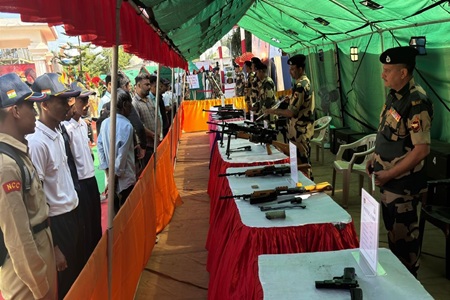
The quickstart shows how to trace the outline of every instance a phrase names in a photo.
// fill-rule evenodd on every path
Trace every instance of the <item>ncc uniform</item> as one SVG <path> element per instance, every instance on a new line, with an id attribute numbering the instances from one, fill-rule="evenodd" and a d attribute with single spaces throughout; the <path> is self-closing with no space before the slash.
<path id="1" fill-rule="evenodd" d="M 374 159 L 374 171 L 388 170 L 396 166 L 417 144 L 430 144 L 430 136 L 431 120 L 433 113 L 432 104 L 428 99 L 424 90 L 411 79 L 399 92 L 391 90 L 388 96 L 380 117 L 380 123 L 376 139 Z M 421 161 L 417 166 L 386 183 L 381 189 L 382 213 L 385 226 L 388 231 L 389 246 L 391 250 L 414 275 L 419 267 L 419 256 L 420 252 L 418 238 L 419 237 L 417 207 L 422 193 L 426 192 L 427 185 L 424 170 L 424 161 Z"/>
<path id="2" fill-rule="evenodd" d="M 24 193 L 22 189 L 22 176 L 16 161 L 5 154 L 0 154 L 0 226 L 3 233 L 8 255 L 3 265 L 0 269 L 0 289 L 5 299 L 32 299 L 41 298 L 49 292 L 56 299 L 57 286 L 56 279 L 56 269 L 51 231 L 48 225 L 48 216 L 49 210 L 43 188 L 36 171 L 27 154 L 27 146 L 21 142 L 8 135 L 0 133 L 0 141 L 12 146 L 22 159 L 31 176 L 31 189 Z"/>
<path id="3" fill-rule="evenodd" d="M 292 95 L 289 104 L 288 109 L 293 113 L 293 117 L 290 118 L 288 122 L 288 139 L 294 143 L 297 147 L 298 158 L 301 163 L 309 163 L 311 149 L 310 148 L 310 141 L 314 134 L 313 119 L 313 102 L 312 100 L 310 82 L 306 75 L 302 75 L 299 79 L 297 79 L 292 91 Z"/>

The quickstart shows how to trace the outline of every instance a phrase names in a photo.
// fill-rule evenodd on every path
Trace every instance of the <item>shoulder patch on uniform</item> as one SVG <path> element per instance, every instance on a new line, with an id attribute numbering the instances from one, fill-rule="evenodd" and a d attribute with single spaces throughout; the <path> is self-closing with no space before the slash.
<path id="1" fill-rule="evenodd" d="M 421 128 L 420 127 L 420 121 L 419 117 L 415 116 L 411 123 L 411 128 L 414 133 L 415 133 L 419 132 Z"/>
<path id="2" fill-rule="evenodd" d="M 420 100 L 416 100 L 411 102 L 412 103 L 412 107 L 413 106 L 421 104 L 422 101 Z"/>
<path id="3" fill-rule="evenodd" d="M 5 183 L 2 185 L 5 192 L 5 193 L 9 193 L 15 191 L 19 191 L 21 189 L 22 185 L 20 181 L 16 180 L 12 181 L 10 181 Z"/>

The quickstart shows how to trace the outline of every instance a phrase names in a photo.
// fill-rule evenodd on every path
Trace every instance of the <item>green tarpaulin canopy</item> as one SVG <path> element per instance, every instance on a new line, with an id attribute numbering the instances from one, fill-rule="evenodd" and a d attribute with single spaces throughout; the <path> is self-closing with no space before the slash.
<path id="1" fill-rule="evenodd" d="M 195 58 L 211 47 L 236 25 L 246 29 L 259 38 L 281 49 L 288 54 L 302 53 L 308 56 L 306 71 L 312 82 L 315 97 L 317 117 L 327 114 L 333 116 L 332 124 L 336 126 L 349 126 L 356 131 L 369 132 L 376 129 L 380 112 L 387 92 L 381 79 L 381 65 L 378 59 L 380 53 L 385 49 L 401 45 L 408 45 L 411 37 L 425 36 L 428 55 L 417 57 L 416 82 L 423 86 L 434 104 L 435 111 L 432 130 L 432 137 L 450 142 L 450 55 L 450 7 L 448 1 L 432 0 L 406 1 L 378 0 L 373 1 L 337 0 L 258 0 L 254 1 L 238 0 L 200 0 L 187 2 L 182 0 L 140 0 L 140 4 L 145 7 L 149 16 L 188 60 Z M 359 58 L 357 62 L 350 61 L 350 47 L 358 47 Z"/>

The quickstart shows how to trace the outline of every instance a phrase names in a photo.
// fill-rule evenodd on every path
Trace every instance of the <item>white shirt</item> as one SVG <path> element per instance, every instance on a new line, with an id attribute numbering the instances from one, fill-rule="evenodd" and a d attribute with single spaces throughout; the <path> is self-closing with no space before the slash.
<path id="1" fill-rule="evenodd" d="M 43 183 L 44 190 L 49 206 L 49 216 L 57 216 L 71 211 L 78 206 L 78 198 L 74 187 L 67 160 L 63 138 L 60 132 L 50 129 L 40 121 L 36 121 L 36 132 L 27 136 L 30 157 L 37 171 L 39 178 Z"/>
<path id="2" fill-rule="evenodd" d="M 172 97 L 174 97 L 172 92 L 171 91 L 167 91 L 162 95 L 163 97 L 163 99 L 165 107 L 170 107 L 172 104 L 173 100 L 177 99 Z"/>
<path id="3" fill-rule="evenodd" d="M 91 178 L 95 176 L 94 163 L 89 145 L 88 129 L 86 123 L 81 117 L 78 122 L 72 118 L 70 121 L 64 121 L 63 123 L 69 136 L 71 148 L 77 170 L 79 180 Z"/>

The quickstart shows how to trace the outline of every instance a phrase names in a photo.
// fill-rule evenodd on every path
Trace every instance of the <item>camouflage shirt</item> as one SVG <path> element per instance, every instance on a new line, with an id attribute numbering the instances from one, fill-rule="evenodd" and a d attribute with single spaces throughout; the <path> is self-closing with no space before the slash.
<path id="1" fill-rule="evenodd" d="M 293 113 L 293 117 L 289 118 L 288 129 L 288 139 L 296 145 L 300 153 L 308 157 L 310 156 L 310 140 L 314 134 L 313 121 L 313 103 L 310 89 L 310 82 L 306 75 L 302 75 L 296 82 L 292 90 L 292 94 L 288 108 Z"/>
<path id="2" fill-rule="evenodd" d="M 184 87 L 185 85 L 184 92 L 184 100 L 190 100 L 190 91 L 189 84 L 186 80 Z"/>
<path id="3" fill-rule="evenodd" d="M 245 85 L 245 100 L 247 104 L 251 107 L 253 103 L 252 101 L 251 94 L 252 83 L 254 79 L 256 76 L 255 72 L 251 72 L 248 76 L 247 81 Z"/>
<path id="4" fill-rule="evenodd" d="M 239 72 L 235 74 L 235 94 L 237 97 L 244 96 L 244 74 L 241 72 Z"/>
<path id="5" fill-rule="evenodd" d="M 397 92 L 391 89 L 387 97 L 385 104 L 381 113 L 377 136 L 375 144 L 374 165 L 374 171 L 391 169 L 407 156 L 410 151 L 418 144 L 430 144 L 431 139 L 430 135 L 431 121 L 433 113 L 432 105 L 426 95 L 425 91 L 411 79 L 401 90 Z M 388 191 L 399 194 L 408 195 L 413 195 L 418 194 L 426 190 L 426 180 L 423 166 L 425 161 L 422 161 L 412 169 L 386 183 L 382 188 Z"/>
<path id="6" fill-rule="evenodd" d="M 272 79 L 273 78 L 267 77 L 261 81 L 259 81 L 260 85 L 258 92 L 257 98 L 258 106 L 260 110 L 264 107 L 265 108 L 270 108 L 276 103 L 275 94 L 275 85 Z"/>
<path id="7" fill-rule="evenodd" d="M 213 75 L 214 80 L 216 83 L 211 82 L 212 85 L 213 83 L 213 93 L 212 98 L 215 99 L 219 99 L 221 94 L 221 87 L 222 89 L 221 82 L 221 78 L 220 73 L 218 73 Z"/>

